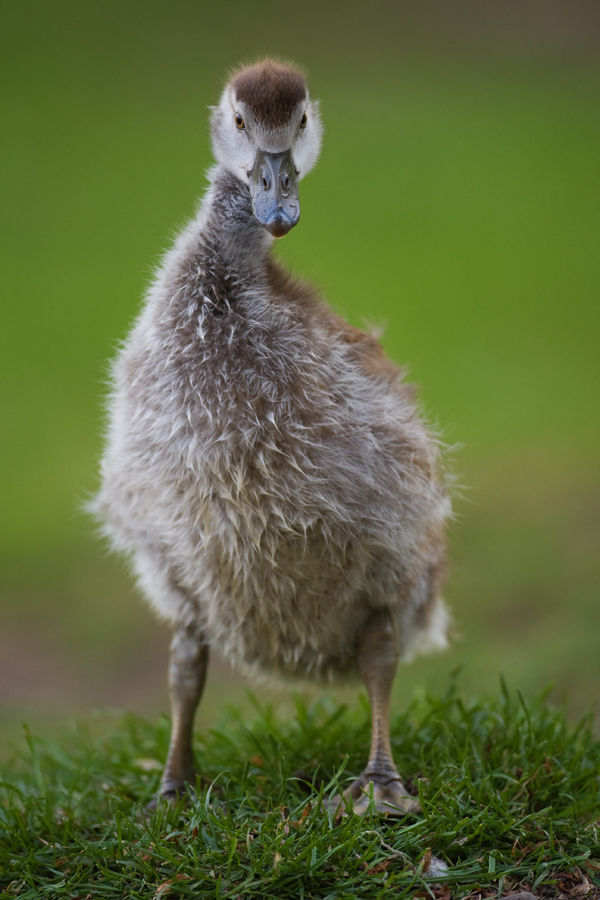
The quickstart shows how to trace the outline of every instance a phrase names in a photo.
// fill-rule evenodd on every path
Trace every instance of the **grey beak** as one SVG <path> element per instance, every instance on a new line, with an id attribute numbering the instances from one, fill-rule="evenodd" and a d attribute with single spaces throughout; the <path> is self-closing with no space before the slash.
<path id="1" fill-rule="evenodd" d="M 250 189 L 255 218 L 275 237 L 279 238 L 284 236 L 299 222 L 300 214 L 297 177 L 290 150 L 278 153 L 258 152 L 254 166 L 250 174 Z"/>

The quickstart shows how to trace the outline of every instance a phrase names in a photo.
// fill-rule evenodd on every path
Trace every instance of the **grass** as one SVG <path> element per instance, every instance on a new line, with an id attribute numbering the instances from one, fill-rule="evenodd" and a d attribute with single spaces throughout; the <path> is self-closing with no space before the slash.
<path id="1" fill-rule="evenodd" d="M 367 702 L 352 710 L 326 699 L 308 707 L 298 700 L 295 717 L 283 719 L 259 705 L 251 722 L 231 710 L 219 728 L 196 740 L 199 770 L 214 783 L 188 806 L 144 810 L 157 788 L 170 734 L 166 717 L 154 724 L 130 716 L 96 741 L 83 730 L 56 742 L 26 734 L 26 749 L 4 770 L 0 793 L 0 897 L 27 900 L 40 897 L 107 898 L 193 897 L 256 898 L 435 897 L 498 896 L 520 885 L 543 896 L 595 896 L 600 886 L 598 819 L 600 812 L 600 742 L 592 734 L 589 716 L 575 727 L 540 694 L 529 706 L 519 694 L 510 694 L 504 685 L 497 698 L 484 702 L 462 699 L 454 681 L 444 697 L 417 695 L 406 712 L 394 716 L 393 750 L 410 789 L 419 794 L 423 815 L 395 822 L 374 814 L 335 821 L 323 806 L 324 795 L 362 769 L 370 740 Z M 424 876 L 431 854 L 447 862 L 448 870 L 436 879 Z M 293 773 L 301 767 L 309 774 L 312 790 Z"/>

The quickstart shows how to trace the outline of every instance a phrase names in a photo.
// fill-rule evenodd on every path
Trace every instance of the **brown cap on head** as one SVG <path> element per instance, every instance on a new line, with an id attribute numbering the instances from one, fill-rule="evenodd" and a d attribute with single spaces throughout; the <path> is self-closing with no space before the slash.
<path id="1" fill-rule="evenodd" d="M 282 127 L 289 123 L 291 115 L 297 104 L 306 99 L 307 93 L 304 78 L 298 71 L 269 59 L 267 59 L 244 69 L 234 76 L 231 83 L 237 99 L 241 101 L 261 124 L 274 128 Z"/>

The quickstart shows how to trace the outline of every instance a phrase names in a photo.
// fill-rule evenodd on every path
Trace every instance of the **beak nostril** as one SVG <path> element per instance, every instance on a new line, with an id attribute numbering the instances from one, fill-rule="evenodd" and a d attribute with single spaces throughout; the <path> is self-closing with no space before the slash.
<path id="1" fill-rule="evenodd" d="M 291 151 L 273 152 L 258 150 L 255 158 L 250 180 L 250 191 L 253 214 L 256 220 L 275 237 L 281 237 L 297 224 L 299 216 L 298 191 Z"/>

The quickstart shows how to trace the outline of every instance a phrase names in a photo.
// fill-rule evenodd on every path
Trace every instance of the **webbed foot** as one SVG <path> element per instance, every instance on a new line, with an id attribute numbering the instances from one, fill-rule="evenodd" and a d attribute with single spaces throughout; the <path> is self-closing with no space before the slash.
<path id="1" fill-rule="evenodd" d="M 368 811 L 372 796 L 374 809 L 379 813 L 389 816 L 402 816 L 408 814 L 419 814 L 421 810 L 418 801 L 407 792 L 399 776 L 382 776 L 374 774 L 369 774 L 365 770 L 345 791 L 330 798 L 329 803 L 329 809 L 337 815 L 347 815 L 352 812 L 357 815 L 363 815 Z"/>
<path id="2" fill-rule="evenodd" d="M 195 798 L 196 794 L 191 785 L 195 783 L 195 776 L 192 776 L 188 781 L 175 783 L 170 781 L 162 784 L 159 791 L 145 807 L 150 811 L 156 810 L 160 804 L 165 803 L 175 808 L 179 802 L 183 799 L 187 801 Z"/>
<path id="3" fill-rule="evenodd" d="M 193 773 L 184 781 L 164 778 L 159 791 L 146 807 L 150 811 L 155 810 L 161 802 L 167 803 L 174 808 L 182 800 L 193 802 L 197 799 L 199 793 L 210 789 L 213 794 L 222 794 L 223 788 L 213 780 L 198 773 Z"/>

